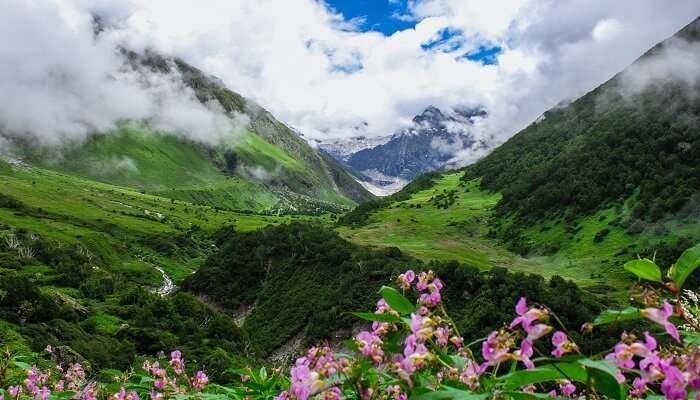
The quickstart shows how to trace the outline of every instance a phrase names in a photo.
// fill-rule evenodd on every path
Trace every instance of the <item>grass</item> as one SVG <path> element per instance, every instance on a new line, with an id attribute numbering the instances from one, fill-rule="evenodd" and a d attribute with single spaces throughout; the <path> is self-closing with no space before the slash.
<path id="1" fill-rule="evenodd" d="M 478 179 L 460 184 L 461 172 L 442 174 L 432 188 L 415 193 L 406 201 L 394 203 L 390 207 L 382 209 L 371 216 L 368 224 L 357 229 L 339 228 L 340 233 L 346 238 L 360 244 L 379 246 L 395 246 L 422 260 L 455 260 L 484 269 L 498 266 L 521 272 L 535 273 L 548 277 L 558 275 L 575 281 L 585 287 L 604 285 L 608 286 L 618 280 L 626 279 L 627 275 L 614 273 L 618 266 L 601 262 L 628 241 L 618 231 L 611 232 L 601 245 L 593 244 L 592 237 L 600 230 L 599 226 L 589 221 L 580 233 L 587 239 L 577 242 L 572 242 L 555 256 L 545 256 L 525 258 L 505 250 L 503 245 L 497 241 L 486 237 L 493 209 L 500 199 L 500 194 L 480 191 Z M 561 240 L 561 232 L 553 228 L 538 239 L 545 241 Z M 454 202 L 450 202 L 449 197 L 454 197 Z"/>
<path id="2" fill-rule="evenodd" d="M 0 237 L 3 230 L 25 230 L 70 245 L 80 245 L 99 257 L 110 269 L 132 275 L 142 274 L 145 282 L 159 283 L 161 277 L 154 269 L 154 265 L 162 266 L 177 281 L 187 276 L 197 267 L 206 254 L 193 254 L 187 257 L 171 256 L 154 251 L 142 243 L 150 238 L 172 238 L 190 232 L 212 232 L 225 225 L 235 225 L 237 229 L 245 231 L 254 230 L 267 225 L 309 218 L 285 216 L 279 217 L 224 211 L 180 201 L 176 201 L 126 188 L 38 168 L 23 166 L 3 170 L 0 174 L 0 194 L 8 195 L 21 201 L 31 212 L 0 207 Z"/>

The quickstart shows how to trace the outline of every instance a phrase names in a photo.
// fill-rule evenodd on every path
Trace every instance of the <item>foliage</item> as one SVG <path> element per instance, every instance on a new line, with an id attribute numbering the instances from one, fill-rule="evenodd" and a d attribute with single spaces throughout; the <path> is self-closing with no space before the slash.
<path id="1" fill-rule="evenodd" d="M 278 370 L 247 368 L 229 370 L 237 377 L 229 387 L 210 383 L 208 375 L 186 364 L 181 352 L 173 351 L 168 359 L 143 362 L 142 371 L 114 373 L 110 383 L 92 380 L 79 363 L 62 363 L 57 357 L 33 366 L 6 352 L 0 359 L 0 394 L 12 399 L 80 397 L 84 399 L 111 398 L 132 400 L 147 396 L 153 399 L 166 398 L 306 400 L 311 399 L 370 399 L 393 400 L 422 399 L 475 399 L 600 398 L 619 399 L 636 398 L 681 400 L 696 395 L 700 387 L 700 328 L 698 324 L 697 297 L 693 308 L 683 296 L 683 275 L 672 272 L 659 283 L 651 260 L 643 264 L 628 268 L 642 277 L 651 276 L 653 280 L 640 283 L 647 293 L 641 299 L 644 309 L 606 310 L 592 323 L 583 324 L 581 330 L 585 336 L 608 335 L 601 328 L 624 320 L 647 319 L 655 332 L 636 330 L 622 333 L 620 340 L 602 353 L 587 351 L 584 345 L 585 337 L 576 336 L 562 324 L 562 316 L 549 307 L 520 298 L 515 307 L 515 318 L 501 325 L 484 337 L 469 342 L 448 313 L 444 300 L 449 294 L 450 280 L 445 284 L 433 270 L 416 274 L 412 269 L 398 275 L 395 288 L 385 286 L 379 289 L 380 298 L 373 313 L 355 313 L 358 318 L 371 322 L 371 328 L 355 333 L 340 352 L 324 344 L 310 349 L 291 366 L 288 379 Z M 674 264 L 692 270 L 700 266 L 687 261 L 696 251 L 692 248 Z M 8 376 L 8 367 L 25 369 L 26 379 Z M 669 340 L 656 334 L 660 330 L 668 334 Z M 53 356 L 55 350 L 49 346 L 46 351 Z"/>

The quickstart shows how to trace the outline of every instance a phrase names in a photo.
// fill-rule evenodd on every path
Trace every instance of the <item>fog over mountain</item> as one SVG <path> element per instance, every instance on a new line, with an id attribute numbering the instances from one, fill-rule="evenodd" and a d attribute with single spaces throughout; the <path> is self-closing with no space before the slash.
<path id="1" fill-rule="evenodd" d="M 0 29 L 4 37 L 23 38 L 0 42 L 0 87 L 6 95 L 0 102 L 4 131 L 24 132 L 51 142 L 64 137 L 81 137 L 93 130 L 103 130 L 119 119 L 147 119 L 210 142 L 233 128 L 216 111 L 191 101 L 191 94 L 168 79 L 150 82 L 123 69 L 116 45 L 140 52 L 149 49 L 182 59 L 200 69 L 221 78 L 227 86 L 262 105 L 312 142 L 358 137 L 381 138 L 411 125 L 413 117 L 432 105 L 444 111 L 458 106 L 483 107 L 489 115 L 471 131 L 475 139 L 493 146 L 502 142 L 564 98 L 575 98 L 631 63 L 643 51 L 682 27 L 700 12 L 700 3 L 690 0 L 673 1 L 672 5 L 652 0 L 611 2 L 578 0 L 534 2 L 523 0 L 504 0 L 500 12 L 492 12 L 486 1 L 418 0 L 407 2 L 404 13 L 394 16 L 412 24 L 388 34 L 361 25 L 362 20 L 341 14 L 329 3 L 311 0 L 265 1 L 256 0 L 191 2 L 114 0 L 51 0 L 39 2 L 8 0 L 2 9 L 7 21 Z M 460 152 L 457 159 L 461 165 L 473 161 L 478 155 Z M 98 16 L 104 30 L 95 38 L 93 21 Z M 33 107 L 33 113 L 20 112 Z"/>

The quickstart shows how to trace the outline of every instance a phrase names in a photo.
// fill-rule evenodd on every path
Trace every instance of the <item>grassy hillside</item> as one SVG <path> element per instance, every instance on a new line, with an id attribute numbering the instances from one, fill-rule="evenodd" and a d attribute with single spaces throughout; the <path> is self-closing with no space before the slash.
<path id="1" fill-rule="evenodd" d="M 503 193 L 497 208 L 498 221 L 494 233 L 508 241 L 511 248 L 520 253 L 554 252 L 557 248 L 582 253 L 590 249 L 579 249 L 577 232 L 589 230 L 599 232 L 602 238 L 610 230 L 610 246 L 628 235 L 652 247 L 663 246 L 658 243 L 687 236 L 692 240 L 700 239 L 700 227 L 697 223 L 700 197 L 700 169 L 697 164 L 700 153 L 700 104 L 697 100 L 697 84 L 674 78 L 673 73 L 658 77 L 643 85 L 631 85 L 645 70 L 647 63 L 662 62 L 666 49 L 695 43 L 700 37 L 700 18 L 670 39 L 658 45 L 619 75 L 569 105 L 553 109 L 480 161 L 466 169 L 465 181 L 480 178 L 482 190 Z"/>
<path id="2" fill-rule="evenodd" d="M 588 221 L 567 247 L 563 247 L 558 255 L 536 255 L 525 258 L 507 250 L 501 241 L 493 236 L 492 227 L 495 209 L 501 198 L 500 194 L 481 190 L 479 180 L 464 181 L 462 172 L 446 172 L 434 178 L 429 188 L 416 191 L 407 195 L 399 192 L 397 196 L 406 200 L 388 202 L 369 214 L 366 222 L 356 226 L 340 226 L 338 230 L 342 236 L 354 242 L 374 246 L 395 246 L 422 260 L 454 260 L 483 269 L 502 267 L 512 270 L 539 274 L 548 277 L 558 275 L 574 281 L 593 290 L 608 290 L 614 282 L 626 281 L 631 277 L 622 270 L 622 264 L 634 253 L 632 249 L 625 255 L 616 253 L 635 242 L 637 238 L 626 236 L 615 230 L 601 243 L 593 242 L 598 230 L 597 219 Z M 559 243 L 568 237 L 555 229 L 542 231 L 542 243 Z"/>
<path id="3" fill-rule="evenodd" d="M 92 374 L 107 368 L 127 368 L 139 354 L 152 354 L 177 347 L 190 354 L 195 365 L 207 366 L 220 373 L 219 378 L 226 380 L 225 370 L 240 366 L 245 353 L 245 335 L 230 316 L 185 293 L 175 293 L 163 298 L 154 290 L 174 291 L 165 285 L 168 277 L 179 286 L 203 261 L 217 250 L 212 235 L 225 226 L 235 226 L 238 231 L 256 230 L 267 225 L 307 219 L 312 217 L 277 217 L 225 211 L 139 192 L 132 189 L 104 183 L 23 164 L 11 166 L 4 162 L 0 166 L 0 347 L 26 357 L 30 351 L 39 351 L 49 344 L 90 368 Z M 324 222 L 325 218 L 313 217 L 315 221 Z"/>

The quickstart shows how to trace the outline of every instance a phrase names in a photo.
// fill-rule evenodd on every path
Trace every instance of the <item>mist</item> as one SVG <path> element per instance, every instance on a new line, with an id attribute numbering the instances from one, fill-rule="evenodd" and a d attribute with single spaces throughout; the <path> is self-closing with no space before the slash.
<path id="1" fill-rule="evenodd" d="M 119 48 L 118 38 L 108 32 L 96 34 L 92 13 L 64 2 L 9 0 L 3 7 L 4 15 L 0 33 L 4 39 L 0 44 L 0 122 L 0 136 L 5 136 L 6 140 L 0 140 L 0 147 L 7 148 L 7 138 L 17 138 L 51 146 L 68 141 L 79 141 L 94 133 L 105 133 L 114 129 L 117 123 L 124 121 L 143 121 L 155 129 L 207 144 L 216 144 L 233 136 L 247 125 L 247 119 L 243 116 L 230 117 L 216 105 L 199 103 L 192 90 L 184 85 L 179 73 L 156 74 L 145 68 L 134 69 L 126 60 Z"/>

